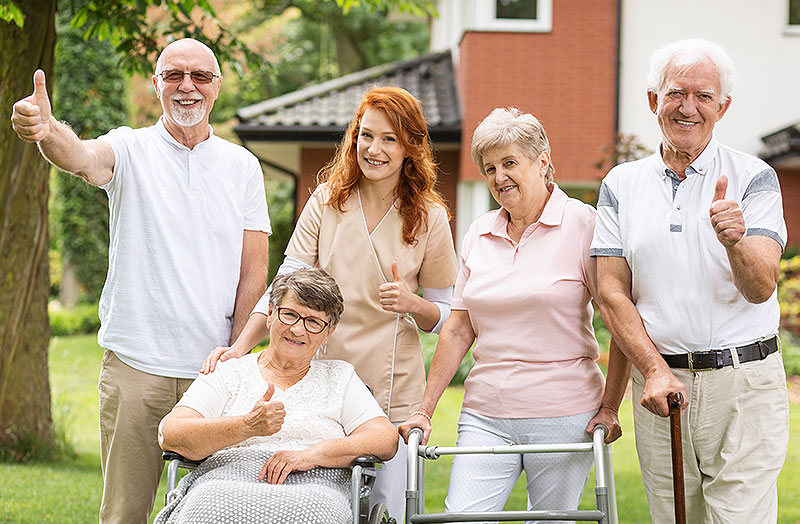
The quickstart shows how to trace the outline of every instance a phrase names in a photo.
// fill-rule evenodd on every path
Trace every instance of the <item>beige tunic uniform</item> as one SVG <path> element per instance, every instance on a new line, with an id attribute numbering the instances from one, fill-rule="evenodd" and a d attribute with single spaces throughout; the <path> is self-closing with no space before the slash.
<path id="1" fill-rule="evenodd" d="M 424 392 L 425 376 L 421 347 L 416 325 L 409 315 L 400 315 L 382 310 L 379 300 L 379 285 L 392 279 L 391 263 L 396 260 L 402 277 L 413 293 L 421 287 L 444 288 L 454 284 L 458 268 L 446 211 L 441 205 L 430 205 L 428 212 L 428 225 L 417 236 L 418 243 L 414 246 L 404 243 L 402 237 L 402 220 L 396 208 L 392 208 L 370 235 L 378 261 L 372 251 L 357 193 L 353 193 L 346 203 L 344 212 L 325 204 L 330 194 L 326 184 L 321 184 L 313 193 L 302 212 L 285 254 L 310 265 L 324 269 L 336 279 L 345 300 L 345 309 L 337 329 L 317 356 L 321 359 L 341 359 L 353 364 L 359 376 L 368 386 L 378 402 L 393 422 L 406 420 L 417 408 Z"/>

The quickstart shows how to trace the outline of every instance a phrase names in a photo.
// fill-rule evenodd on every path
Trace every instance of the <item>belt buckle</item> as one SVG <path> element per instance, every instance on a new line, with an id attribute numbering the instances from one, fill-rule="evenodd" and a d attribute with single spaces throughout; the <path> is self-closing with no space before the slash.
<path id="1" fill-rule="evenodd" d="M 690 352 L 688 355 L 688 363 L 690 372 L 694 373 L 695 372 L 712 370 L 721 368 L 722 366 L 721 358 L 723 350 L 709 350 L 705 351 Z M 705 367 L 699 368 L 694 366 L 694 355 L 704 355 L 709 354 L 714 356 L 714 365 L 709 367 Z"/>

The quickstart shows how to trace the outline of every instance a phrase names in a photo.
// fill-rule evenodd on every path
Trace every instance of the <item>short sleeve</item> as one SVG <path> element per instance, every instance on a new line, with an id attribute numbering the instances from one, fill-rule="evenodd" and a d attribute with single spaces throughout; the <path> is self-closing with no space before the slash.
<path id="1" fill-rule="evenodd" d="M 319 238 L 324 202 L 327 197 L 326 184 L 321 184 L 314 192 L 307 202 L 300 215 L 285 252 L 286 256 L 295 258 L 311 266 L 315 266 L 318 260 L 319 244 Z"/>
<path id="2" fill-rule="evenodd" d="M 619 216 L 619 202 L 614 187 L 613 170 L 601 184 L 598 198 L 596 223 L 590 250 L 590 256 L 608 256 L 623 257 L 623 252 Z"/>
<path id="3" fill-rule="evenodd" d="M 428 222 L 429 231 L 424 255 L 419 274 L 419 283 L 421 287 L 440 288 L 452 286 L 455 281 L 458 269 L 452 234 L 447 217 L 446 211 L 440 204 L 429 208 Z"/>
<path id="4" fill-rule="evenodd" d="M 577 245 L 578 251 L 577 255 L 581 265 L 581 270 L 583 275 L 584 283 L 589 290 L 593 298 L 597 298 L 597 268 L 596 259 L 590 255 L 591 245 L 596 227 L 596 212 L 591 208 L 591 217 L 587 220 L 582 229 L 580 239 Z"/>
<path id="5" fill-rule="evenodd" d="M 222 416 L 225 406 L 229 400 L 230 392 L 226 385 L 229 368 L 234 363 L 226 362 L 219 362 L 214 372 L 207 375 L 200 374 L 193 382 L 176 405 L 193 409 L 208 419 Z"/>
<path id="6" fill-rule="evenodd" d="M 124 126 L 108 132 L 97 139 L 107 143 L 111 146 L 115 158 L 111 181 L 99 187 L 105 190 L 109 195 L 114 192 L 119 185 L 119 181 L 130 168 L 130 151 L 128 147 L 133 134 L 133 128 Z"/>
<path id="7" fill-rule="evenodd" d="M 771 168 L 767 168 L 757 174 L 749 181 L 742 198 L 742 211 L 745 223 L 747 236 L 755 235 L 766 236 L 775 240 L 784 250 L 786 243 L 787 235 L 783 212 L 782 198 L 777 173 Z"/>
<path id="8" fill-rule="evenodd" d="M 456 280 L 451 308 L 451 310 L 468 310 L 464 302 L 463 292 L 470 275 L 470 271 L 467 262 L 471 249 L 476 237 L 474 229 L 476 224 L 474 222 L 462 241 L 460 270 L 459 271 Z"/>
<path id="9" fill-rule="evenodd" d="M 263 175 L 259 162 L 254 156 L 249 155 L 248 164 L 248 169 L 247 184 L 244 205 L 244 229 L 258 231 L 263 231 L 269 234 L 272 234 L 270 219 L 269 219 Z"/>
<path id="10" fill-rule="evenodd" d="M 373 396 L 352 368 L 343 399 L 343 403 L 340 418 L 340 422 L 344 429 L 346 435 L 348 435 L 354 430 L 364 423 L 378 417 L 387 417 L 384 413 Z"/>

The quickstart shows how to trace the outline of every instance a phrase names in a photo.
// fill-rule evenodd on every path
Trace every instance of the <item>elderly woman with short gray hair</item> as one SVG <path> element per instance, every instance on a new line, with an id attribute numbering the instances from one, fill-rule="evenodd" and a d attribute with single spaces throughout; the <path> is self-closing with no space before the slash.
<path id="1" fill-rule="evenodd" d="M 344 470 L 360 455 L 371 454 L 387 460 L 394 456 L 398 443 L 397 432 L 349 362 L 311 359 L 334 331 L 344 308 L 342 295 L 334 279 L 322 269 L 308 268 L 274 278 L 267 319 L 271 343 L 263 351 L 220 363 L 212 374 L 200 375 L 159 427 L 159 442 L 164 450 L 176 451 L 193 460 L 211 456 L 175 488 L 179 496 L 158 515 L 156 523 L 207 522 L 273 522 L 304 524 L 352 521 L 349 499 L 349 474 Z"/>
<path id="2" fill-rule="evenodd" d="M 475 364 L 466 381 L 462 413 L 459 421 L 458 446 L 486 446 L 588 441 L 595 425 L 602 424 L 609 428 L 608 443 L 621 435 L 617 413 L 631 367 L 612 341 L 607 386 L 596 363 L 599 353 L 592 325 L 592 298 L 597 296 L 595 262 L 588 254 L 596 219 L 593 207 L 569 197 L 553 181 L 554 170 L 548 138 L 541 123 L 532 115 L 515 108 L 497 108 L 478 125 L 472 139 L 471 153 L 500 208 L 475 219 L 462 243 L 460 272 L 456 284 L 451 316 L 443 327 L 430 369 L 425 393 L 419 411 L 398 428 L 405 438 L 414 426 L 423 429 L 423 443 L 428 441 L 431 417 L 440 397 L 474 341 Z M 527 473 L 528 510 L 577 508 L 593 460 L 590 454 L 536 454 L 528 455 L 455 455 L 445 509 L 450 512 L 501 510 L 523 469 Z"/>

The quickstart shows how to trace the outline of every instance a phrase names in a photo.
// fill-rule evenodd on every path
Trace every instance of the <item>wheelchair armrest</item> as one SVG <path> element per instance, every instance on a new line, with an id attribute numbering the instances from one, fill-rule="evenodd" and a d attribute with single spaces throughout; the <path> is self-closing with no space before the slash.
<path id="1" fill-rule="evenodd" d="M 354 465 L 358 465 L 364 468 L 373 468 L 380 467 L 383 461 L 379 457 L 372 455 L 364 455 L 357 457 L 354 461 Z"/>
<path id="2" fill-rule="evenodd" d="M 204 460 L 191 460 L 186 458 L 180 454 L 176 452 L 172 451 L 162 451 L 162 459 L 167 462 L 174 460 L 178 460 L 185 464 L 195 467 L 201 464 Z"/>

